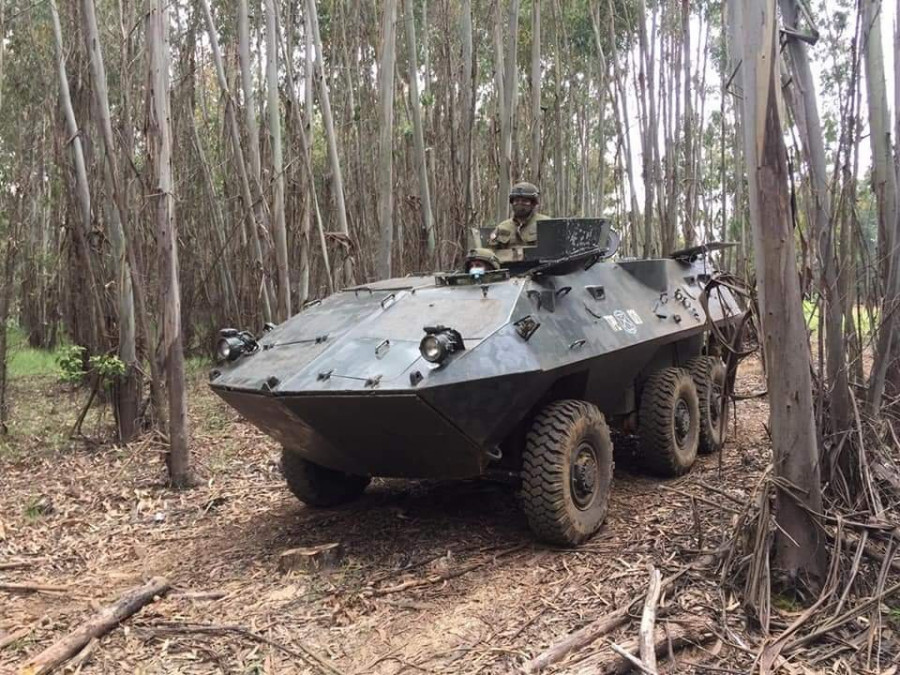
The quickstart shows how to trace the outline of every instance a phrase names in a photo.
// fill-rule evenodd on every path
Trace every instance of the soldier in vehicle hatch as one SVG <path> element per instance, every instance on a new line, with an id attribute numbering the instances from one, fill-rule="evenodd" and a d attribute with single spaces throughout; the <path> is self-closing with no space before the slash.
<path id="1" fill-rule="evenodd" d="M 474 276 L 479 276 L 485 274 L 486 272 L 500 269 L 501 265 L 499 260 L 495 254 L 489 248 L 475 248 L 469 250 L 465 259 L 464 267 L 464 271 Z"/>
<path id="2" fill-rule="evenodd" d="M 549 219 L 545 215 L 538 213 L 540 192 L 536 186 L 527 182 L 520 182 L 513 186 L 509 195 L 509 202 L 513 211 L 513 218 L 504 221 L 496 226 L 490 236 L 489 246 L 493 248 L 506 248 L 516 246 L 534 246 L 537 242 L 537 221 Z"/>

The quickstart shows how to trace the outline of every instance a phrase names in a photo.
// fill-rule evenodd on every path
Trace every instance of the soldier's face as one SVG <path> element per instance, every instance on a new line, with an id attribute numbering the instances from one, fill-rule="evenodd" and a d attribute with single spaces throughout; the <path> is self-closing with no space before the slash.
<path id="1" fill-rule="evenodd" d="M 525 197 L 514 197 L 511 201 L 512 210 L 514 215 L 517 220 L 522 220 L 530 217 L 535 208 L 536 204 L 533 200 Z"/>
<path id="2" fill-rule="evenodd" d="M 468 270 L 471 274 L 484 273 L 487 271 L 487 266 L 484 262 L 480 261 L 473 261 L 468 265 Z"/>

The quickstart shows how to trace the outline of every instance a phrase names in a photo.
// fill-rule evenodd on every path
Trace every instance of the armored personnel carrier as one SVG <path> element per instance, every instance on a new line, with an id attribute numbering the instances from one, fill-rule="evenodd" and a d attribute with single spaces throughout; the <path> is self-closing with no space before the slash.
<path id="1" fill-rule="evenodd" d="M 597 219 L 541 220 L 537 246 L 502 251 L 500 268 L 390 279 L 347 288 L 311 305 L 279 326 L 268 326 L 261 336 L 234 329 L 222 330 L 217 348 L 219 362 L 209 375 L 212 389 L 243 416 L 283 444 L 282 469 L 292 492 L 309 506 L 334 506 L 359 497 L 373 477 L 464 479 L 502 472 L 520 479 L 522 503 L 530 525 L 539 539 L 574 546 L 591 537 L 605 519 L 613 470 L 613 448 L 608 424 L 639 436 L 639 457 L 649 471 L 665 477 L 689 471 L 699 452 L 713 452 L 721 446 L 725 429 L 720 403 L 725 384 L 725 367 L 708 344 L 711 323 L 724 328 L 735 323 L 742 309 L 725 287 L 703 296 L 714 271 L 707 254 L 715 245 L 685 250 L 665 259 L 613 260 L 617 239 L 606 221 Z"/>

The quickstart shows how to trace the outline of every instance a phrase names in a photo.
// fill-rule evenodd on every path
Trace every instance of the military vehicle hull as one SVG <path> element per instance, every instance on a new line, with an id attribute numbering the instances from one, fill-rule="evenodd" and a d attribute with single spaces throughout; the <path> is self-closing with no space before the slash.
<path id="1" fill-rule="evenodd" d="M 310 307 L 259 338 L 256 350 L 217 367 L 211 374 L 211 388 L 252 423 L 310 462 L 348 474 L 416 478 L 462 478 L 480 476 L 493 466 L 517 470 L 519 442 L 535 414 L 551 400 L 574 399 L 593 403 L 608 419 L 627 425 L 638 409 L 642 381 L 662 367 L 682 365 L 703 352 L 710 321 L 721 326 L 733 325 L 741 311 L 734 297 L 721 285 L 703 301 L 704 289 L 713 272 L 704 257 L 610 262 L 593 257 L 528 270 L 519 276 L 496 275 L 483 283 L 452 285 L 432 276 L 394 279 L 343 290 Z M 435 326 L 452 330 L 461 338 L 461 346 L 439 363 L 429 363 L 420 352 L 421 339 Z"/>

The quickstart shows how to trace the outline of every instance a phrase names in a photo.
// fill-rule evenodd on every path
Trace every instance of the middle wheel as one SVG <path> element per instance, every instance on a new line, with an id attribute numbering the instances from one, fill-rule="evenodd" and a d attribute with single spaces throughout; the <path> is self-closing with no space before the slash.
<path id="1" fill-rule="evenodd" d="M 561 400 L 546 406 L 536 417 L 527 435 L 523 458 L 521 499 L 531 528 L 539 538 L 552 543 L 564 545 L 577 545 L 591 537 L 601 525 L 607 515 L 609 491 L 613 471 L 612 444 L 604 417 L 594 405 L 578 400 Z"/>
<path id="2" fill-rule="evenodd" d="M 639 407 L 639 428 L 641 459 L 648 470 L 662 476 L 677 476 L 688 472 L 696 460 L 700 433 L 700 415 L 698 394 L 693 379 L 688 371 L 680 368 L 669 367 L 652 374 L 644 384 Z"/>

